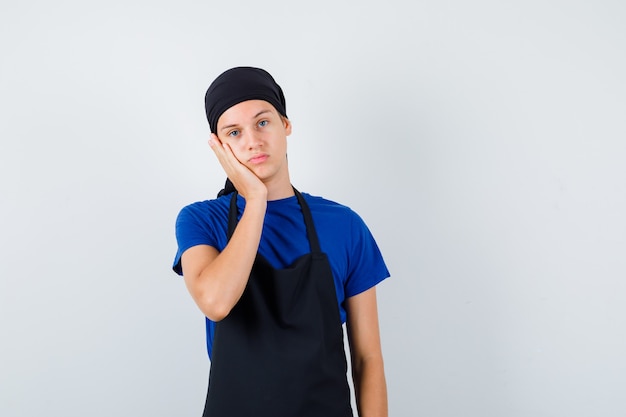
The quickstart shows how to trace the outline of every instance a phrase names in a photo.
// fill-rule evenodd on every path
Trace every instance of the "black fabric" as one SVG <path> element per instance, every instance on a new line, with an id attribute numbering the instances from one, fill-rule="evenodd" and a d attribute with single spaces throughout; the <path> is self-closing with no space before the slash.
<path id="1" fill-rule="evenodd" d="M 243 101 L 257 99 L 266 101 L 273 105 L 280 114 L 287 117 L 285 97 L 281 88 L 267 71 L 259 68 L 249 67 L 235 67 L 224 72 L 212 82 L 205 95 L 205 107 L 207 118 L 212 133 L 217 133 L 217 123 L 220 116 L 229 108 Z"/>
<path id="2" fill-rule="evenodd" d="M 227 195 L 235 191 L 236 191 L 236 189 L 231 181 L 227 178 L 225 182 L 224 188 L 218 192 L 217 196 L 218 198 L 224 195 Z"/>
<path id="3" fill-rule="evenodd" d="M 274 269 L 261 255 L 257 255 L 247 286 L 241 298 L 225 319 L 216 324 L 208 391 L 203 417 L 352 417 L 343 335 L 332 274 L 327 257 L 321 251 L 309 208 L 301 194 L 294 189 L 302 210 L 312 252 L 299 258 L 287 269 Z M 231 198 L 231 209 L 229 215 L 229 239 L 234 231 L 238 217 L 235 192 Z"/>

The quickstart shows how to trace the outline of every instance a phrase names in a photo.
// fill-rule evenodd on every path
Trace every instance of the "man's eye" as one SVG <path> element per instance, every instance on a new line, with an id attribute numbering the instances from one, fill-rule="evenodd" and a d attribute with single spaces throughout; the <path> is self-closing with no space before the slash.
<path id="1" fill-rule="evenodd" d="M 267 125 L 268 123 L 268 121 L 267 120 L 263 120 L 261 121 L 257 124 L 261 127 L 263 127 Z"/>
<path id="2" fill-rule="evenodd" d="M 238 136 L 240 132 L 238 130 L 234 130 L 230 132 L 229 131 L 228 136 L 233 137 L 234 137 Z"/>

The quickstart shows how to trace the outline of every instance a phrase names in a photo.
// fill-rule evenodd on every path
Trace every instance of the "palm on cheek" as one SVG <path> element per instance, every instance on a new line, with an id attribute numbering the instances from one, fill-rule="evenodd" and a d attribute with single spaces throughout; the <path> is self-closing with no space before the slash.
<path id="1" fill-rule="evenodd" d="M 211 138 L 209 143 L 225 172 L 228 177 L 233 183 L 235 187 L 244 197 L 260 194 L 266 194 L 267 191 L 265 186 L 259 178 L 235 156 L 232 148 L 227 139 L 222 142 L 215 134 L 211 134 Z"/>

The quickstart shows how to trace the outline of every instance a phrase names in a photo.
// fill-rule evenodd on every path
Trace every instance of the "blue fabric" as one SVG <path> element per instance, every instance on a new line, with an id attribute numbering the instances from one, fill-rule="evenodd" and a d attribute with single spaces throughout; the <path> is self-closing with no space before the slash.
<path id="1" fill-rule="evenodd" d="M 302 193 L 310 208 L 322 251 L 326 253 L 332 270 L 342 323 L 346 321 L 345 299 L 369 289 L 388 277 L 389 273 L 375 240 L 360 216 L 349 208 L 332 201 Z M 287 268 L 299 257 L 310 252 L 304 221 L 300 207 L 295 196 L 284 199 L 269 201 L 258 252 L 275 268 Z M 229 206 L 231 195 L 226 195 L 213 200 L 198 202 L 188 205 L 181 210 L 176 221 L 176 235 L 178 247 L 172 269 L 181 276 L 183 273 L 180 261 L 183 252 L 191 247 L 202 244 L 209 245 L 222 252 L 227 243 L 227 231 Z M 215 323 L 206 318 L 207 340 L 207 347 L 210 357 Z M 239 216 L 244 211 L 245 199 L 238 195 Z"/>

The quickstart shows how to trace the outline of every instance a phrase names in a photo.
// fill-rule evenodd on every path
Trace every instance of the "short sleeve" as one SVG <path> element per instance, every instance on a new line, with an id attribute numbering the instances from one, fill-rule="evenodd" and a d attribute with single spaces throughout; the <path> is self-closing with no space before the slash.
<path id="1" fill-rule="evenodd" d="M 175 233 L 178 247 L 173 264 L 173 271 L 180 275 L 183 275 L 181 260 L 182 254 L 188 249 L 194 246 L 201 245 L 208 245 L 219 249 L 219 244 L 214 227 L 211 227 L 210 219 L 205 213 L 204 207 L 199 202 L 185 207 L 178 214 L 175 225 Z"/>
<path id="2" fill-rule="evenodd" d="M 352 239 L 351 246 L 351 250 L 348 257 L 347 274 L 347 279 L 345 283 L 345 294 L 346 298 L 356 295 L 371 288 L 390 276 L 389 272 L 379 248 L 371 232 L 360 216 L 355 213 L 351 218 L 351 233 Z"/>

